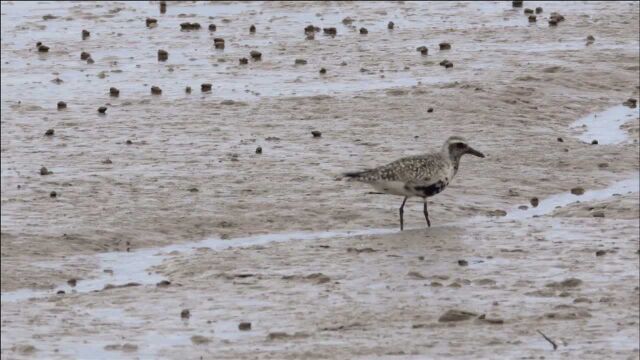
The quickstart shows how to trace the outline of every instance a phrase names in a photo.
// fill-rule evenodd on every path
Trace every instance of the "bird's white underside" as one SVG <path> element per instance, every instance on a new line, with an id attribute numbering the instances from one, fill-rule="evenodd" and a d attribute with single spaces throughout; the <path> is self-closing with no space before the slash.
<path id="1" fill-rule="evenodd" d="M 384 193 L 402 196 L 415 196 L 405 188 L 405 183 L 400 181 L 379 181 L 371 184 L 376 191 Z"/>

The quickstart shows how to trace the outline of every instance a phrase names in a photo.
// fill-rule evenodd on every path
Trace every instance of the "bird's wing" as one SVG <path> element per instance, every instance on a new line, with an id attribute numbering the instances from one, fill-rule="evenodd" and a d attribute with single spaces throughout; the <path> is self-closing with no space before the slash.
<path id="1" fill-rule="evenodd" d="M 415 181 L 423 183 L 427 186 L 434 182 L 437 182 L 443 173 L 446 163 L 438 154 L 428 154 L 426 155 L 412 156 L 399 159 L 383 166 L 361 172 L 347 173 L 346 176 L 362 182 L 393 181 L 405 182 Z"/>
<path id="2" fill-rule="evenodd" d="M 428 154 L 425 155 L 402 159 L 401 160 L 407 159 L 406 163 L 404 167 L 406 170 L 403 172 L 404 176 L 403 181 L 408 182 L 421 183 L 419 184 L 429 185 L 443 179 L 446 175 L 446 170 L 448 166 L 446 160 L 441 157 L 440 154 Z"/>

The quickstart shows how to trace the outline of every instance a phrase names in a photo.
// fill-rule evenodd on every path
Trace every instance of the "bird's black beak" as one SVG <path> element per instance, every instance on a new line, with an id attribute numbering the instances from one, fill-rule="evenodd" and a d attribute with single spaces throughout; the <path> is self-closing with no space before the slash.
<path id="1" fill-rule="evenodd" d="M 466 153 L 474 155 L 478 157 L 484 158 L 485 156 L 484 154 L 470 147 L 468 147 L 468 149 Z"/>

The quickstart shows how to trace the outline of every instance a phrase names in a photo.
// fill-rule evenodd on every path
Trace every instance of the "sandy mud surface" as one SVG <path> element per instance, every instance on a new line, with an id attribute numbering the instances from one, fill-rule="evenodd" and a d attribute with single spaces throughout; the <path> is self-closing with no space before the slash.
<path id="1" fill-rule="evenodd" d="M 511 2 L 456 3 L 272 2 L 169 3 L 163 15 L 158 2 L 58 3 L 2 2 L 1 156 L 2 358 L 483 358 L 637 358 L 639 333 L 638 112 L 626 99 L 640 97 L 639 8 L 638 2 L 524 2 L 524 8 L 512 8 Z M 426 230 L 420 201 L 407 202 L 404 233 L 398 230 L 399 197 L 367 194 L 368 187 L 338 180 L 342 172 L 381 165 L 400 157 L 437 149 L 449 135 L 462 135 L 487 158 L 464 158 L 457 176 L 447 190 L 428 201 L 432 227 Z M 336 37 L 318 32 L 308 40 L 305 26 L 336 27 Z M 532 24 L 522 9 L 544 8 Z M 554 27 L 547 22 L 554 10 L 567 18 Z M 180 31 L 183 22 L 199 22 L 200 30 Z M 215 49 L 213 38 L 225 38 L 225 49 Z M 262 61 L 252 60 L 251 50 L 262 52 Z M 167 61 L 157 60 L 160 49 L 168 51 Z M 146 27 L 146 18 L 157 18 L 157 26 Z M 162 95 L 151 94 L 152 85 L 162 88 Z M 450 50 L 438 50 L 441 42 L 451 43 Z M 110 96 L 110 87 L 119 88 L 119 97 Z M 81 52 L 90 53 L 91 63 L 81 59 Z M 200 91 L 203 83 L 211 83 L 211 91 Z M 37 41 L 50 48 L 38 52 Z M 415 50 L 426 45 L 427 56 Z M 444 59 L 454 67 L 439 66 Z"/>

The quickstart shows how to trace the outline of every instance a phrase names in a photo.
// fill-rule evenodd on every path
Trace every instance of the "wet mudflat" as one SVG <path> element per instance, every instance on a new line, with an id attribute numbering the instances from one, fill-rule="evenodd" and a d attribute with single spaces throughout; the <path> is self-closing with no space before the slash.
<path id="1" fill-rule="evenodd" d="M 638 3 L 525 3 L 522 9 L 505 3 L 168 3 L 162 15 L 159 2 L 117 3 L 2 3 L 2 356 L 8 358 L 182 357 L 253 358 L 258 354 L 273 358 L 470 357 L 548 357 L 554 349 L 536 330 L 554 340 L 562 357 L 638 358 L 638 109 L 628 99 L 638 99 Z M 341 172 L 380 165 L 401 156 L 426 152 L 454 133 L 469 138 L 488 158 L 464 160 L 452 186 L 429 202 L 433 228 L 424 230 L 420 202 L 409 202 L 404 212 L 408 231 L 398 232 L 397 197 L 366 194 L 369 188 L 334 180 Z M 523 8 L 544 8 L 531 23 Z M 551 12 L 561 12 L 567 19 L 550 26 Z M 309 35 L 308 24 L 321 28 Z"/>

